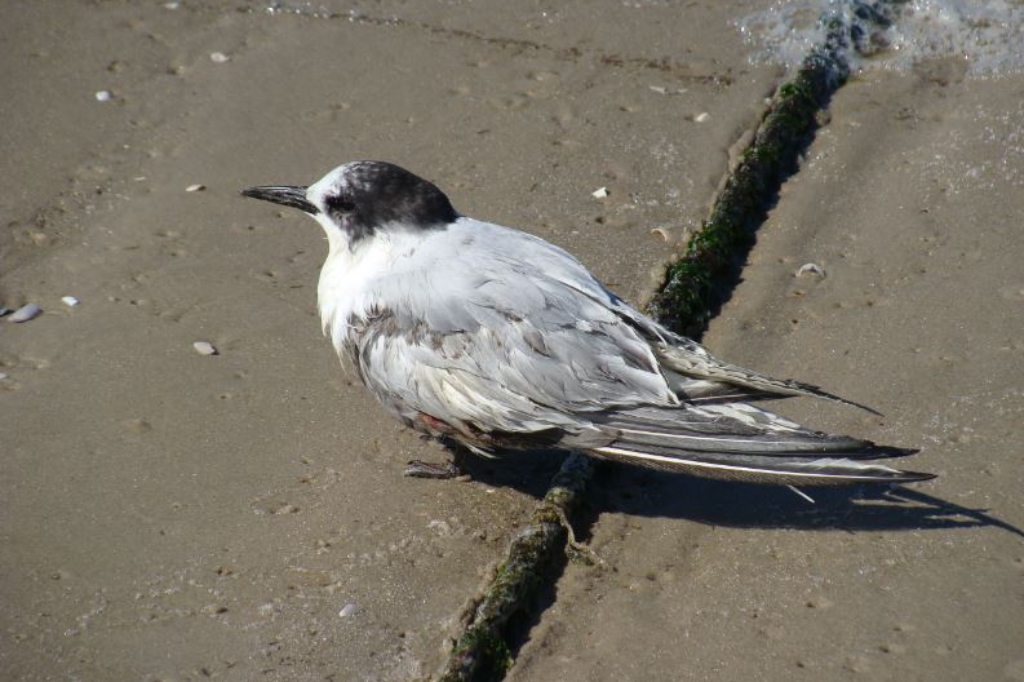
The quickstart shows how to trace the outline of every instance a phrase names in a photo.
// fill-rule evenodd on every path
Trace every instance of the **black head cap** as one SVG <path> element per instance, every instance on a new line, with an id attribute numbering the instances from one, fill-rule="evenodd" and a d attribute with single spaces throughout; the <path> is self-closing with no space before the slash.
<path id="1" fill-rule="evenodd" d="M 310 187 L 286 186 L 256 187 L 242 191 L 244 195 L 300 209 L 313 216 L 323 215 L 349 235 L 352 242 L 371 235 L 382 226 L 393 226 L 415 230 L 438 229 L 456 220 L 458 215 L 443 192 L 430 182 L 396 165 L 380 161 L 356 161 L 337 167 Z"/>
<path id="2" fill-rule="evenodd" d="M 369 235 L 384 225 L 400 226 L 407 229 L 437 229 L 457 219 L 458 215 L 443 192 L 430 182 L 396 165 L 379 161 L 359 161 L 340 166 L 310 188 L 310 196 L 322 207 L 322 211 L 355 240 Z"/>

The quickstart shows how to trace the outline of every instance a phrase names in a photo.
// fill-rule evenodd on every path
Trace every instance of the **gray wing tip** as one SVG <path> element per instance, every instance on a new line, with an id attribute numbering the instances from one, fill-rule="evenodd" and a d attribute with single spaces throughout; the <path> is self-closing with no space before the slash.
<path id="1" fill-rule="evenodd" d="M 938 477 L 938 474 L 927 472 L 922 472 L 899 470 L 897 475 L 885 480 L 879 480 L 878 482 L 912 483 L 932 480 Z"/>
<path id="2" fill-rule="evenodd" d="M 587 453 L 600 458 L 621 461 L 632 464 L 706 478 L 768 484 L 808 486 L 909 483 L 925 481 L 937 477 L 931 473 L 901 470 L 881 465 L 863 464 L 851 459 L 826 457 L 816 461 L 807 461 L 807 457 L 785 457 L 727 453 L 653 452 L 648 448 L 606 446 L 590 449 Z M 911 454 L 901 449 L 902 454 Z"/>
<path id="3" fill-rule="evenodd" d="M 885 459 L 906 457 L 917 454 L 921 451 L 916 448 L 907 448 L 892 446 L 878 445 L 867 441 L 868 447 L 864 452 L 854 457 L 857 459 Z"/>
<path id="4" fill-rule="evenodd" d="M 834 394 L 814 385 L 795 381 L 791 383 L 801 390 L 811 395 L 860 409 L 875 416 L 884 417 L 883 413 L 869 406 Z"/>

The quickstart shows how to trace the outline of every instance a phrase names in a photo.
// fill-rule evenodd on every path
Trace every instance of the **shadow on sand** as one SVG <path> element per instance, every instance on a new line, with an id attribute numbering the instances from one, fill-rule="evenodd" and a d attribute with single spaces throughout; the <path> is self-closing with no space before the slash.
<path id="1" fill-rule="evenodd" d="M 867 485 L 803 489 L 815 502 L 810 503 L 786 487 L 714 481 L 600 461 L 592 487 L 590 506 L 577 521 L 581 535 L 585 536 L 599 513 L 616 512 L 643 517 L 667 517 L 715 526 L 855 531 L 887 531 L 985 527 L 996 527 L 1024 538 L 1024 531 L 992 516 L 982 509 L 972 509 L 943 500 L 914 488 L 892 485 Z M 510 453 L 495 461 L 471 457 L 460 457 L 460 466 L 477 482 L 492 486 L 511 487 L 538 498 L 543 497 L 565 454 L 556 452 Z"/>

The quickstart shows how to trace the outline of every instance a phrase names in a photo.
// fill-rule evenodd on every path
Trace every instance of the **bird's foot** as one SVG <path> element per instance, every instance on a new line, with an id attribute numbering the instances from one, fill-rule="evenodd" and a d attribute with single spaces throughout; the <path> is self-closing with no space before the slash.
<path id="1" fill-rule="evenodd" d="M 408 462 L 403 474 L 408 477 L 448 480 L 460 477 L 463 473 L 454 461 L 449 461 L 443 464 L 432 463 L 419 460 L 412 460 Z"/>
<path id="2" fill-rule="evenodd" d="M 585 544 L 577 541 L 575 535 L 574 530 L 565 513 L 560 507 L 554 506 L 554 510 L 558 517 L 561 525 L 566 530 L 567 538 L 566 554 L 570 561 L 582 563 L 589 566 L 596 565 L 602 567 L 606 566 L 606 563 L 595 551 Z"/>

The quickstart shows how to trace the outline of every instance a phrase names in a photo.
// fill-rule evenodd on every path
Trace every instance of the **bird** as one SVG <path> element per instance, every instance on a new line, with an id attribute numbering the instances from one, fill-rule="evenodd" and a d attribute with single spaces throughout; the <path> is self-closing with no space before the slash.
<path id="1" fill-rule="evenodd" d="M 750 402 L 803 395 L 860 406 L 807 383 L 772 377 L 720 360 L 697 342 L 669 330 L 609 290 L 571 253 L 530 233 L 462 215 L 435 184 L 390 162 L 364 160 L 344 163 L 310 185 L 264 185 L 243 190 L 242 195 L 297 209 L 316 219 L 326 234 L 328 253 L 318 277 L 318 308 L 324 330 L 342 361 L 350 364 L 367 389 L 391 414 L 426 437 L 457 444 L 488 457 L 507 450 L 571 450 L 592 457 L 712 479 L 797 486 L 915 482 L 933 478 L 932 474 L 895 469 L 877 460 L 912 455 L 916 450 L 874 444 L 870 440 L 812 430 Z"/>

